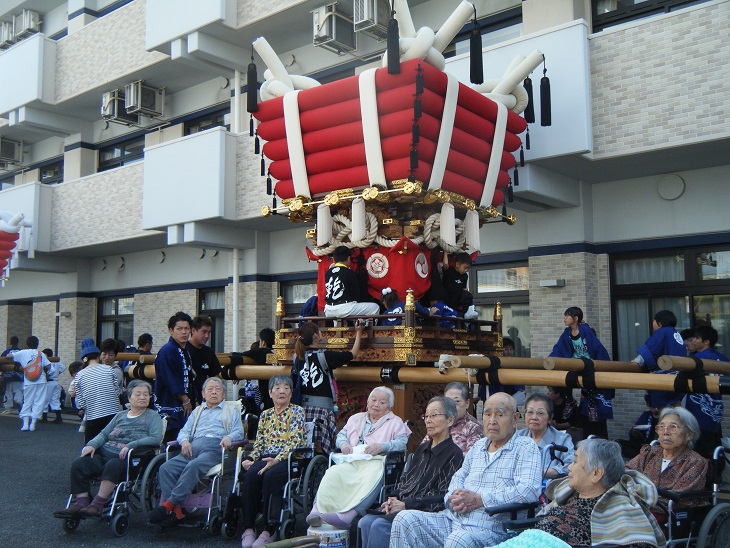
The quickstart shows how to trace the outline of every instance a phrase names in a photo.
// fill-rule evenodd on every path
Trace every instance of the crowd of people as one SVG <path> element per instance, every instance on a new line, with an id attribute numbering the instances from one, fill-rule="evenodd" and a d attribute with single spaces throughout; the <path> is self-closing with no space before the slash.
<path id="1" fill-rule="evenodd" d="M 307 523 L 315 527 L 325 523 L 347 530 L 357 520 L 362 546 L 532 546 L 588 546 L 607 542 L 632 547 L 663 546 L 668 503 L 656 489 L 691 490 L 706 486 L 708 467 L 706 450 L 719 442 L 723 399 L 709 395 L 649 392 L 646 398 L 651 429 L 637 427 L 631 436 L 636 452 L 627 456 L 628 443 L 608 441 L 607 421 L 612 419 L 613 390 L 583 389 L 577 402 L 567 388 L 552 387 L 525 397 L 525 387 L 491 387 L 477 396 L 484 400 L 482 421 L 471 415 L 473 391 L 462 383 L 451 383 L 428 403 L 422 418 L 427 433 L 392 493 L 377 507 L 376 500 L 383 483 L 383 460 L 388 452 L 405 451 L 411 431 L 407 422 L 393 413 L 394 393 L 384 385 L 371 391 L 364 411 L 353 414 L 338 433 L 335 418 L 338 389 L 332 372 L 358 358 L 364 324 L 357 320 L 353 348 L 343 351 L 319 350 L 320 329 L 313 321 L 300 325 L 291 375 L 271 377 L 266 390 L 245 380 L 240 390 L 261 415 L 253 448 L 241 465 L 243 548 L 256 548 L 276 539 L 275 516 L 268 516 L 268 497 L 280 495 L 287 480 L 287 457 L 293 449 L 305 445 L 305 423 L 313 425 L 311 442 L 317 453 L 341 452 L 321 482 Z M 57 512 L 58 516 L 99 516 L 115 485 L 121 480 L 128 451 L 151 451 L 163 442 L 162 420 L 166 421 L 164 441 L 178 441 L 181 451 L 160 467 L 161 504 L 149 516 L 149 522 L 162 528 L 178 525 L 186 516 L 181 504 L 207 470 L 220 459 L 220 451 L 245 437 L 239 407 L 229 405 L 218 359 L 207 344 L 212 328 L 211 318 L 178 312 L 168 320 L 169 339 L 156 353 L 154 387 L 138 379 L 127 382 L 116 356 L 126 347 L 109 338 L 97 347 L 91 337 L 81 341 L 80 360 L 68 367 L 74 377 L 68 391 L 83 418 L 85 445 L 70 469 L 70 484 L 75 504 Z M 58 376 L 64 366 L 49 361 L 35 337 L 29 337 L 22 351 L 15 337 L 5 355 L 11 356 L 17 367 L 5 373 L 5 406 L 19 405 L 23 431 L 33 431 L 46 410 L 61 412 Z M 636 362 L 659 374 L 658 357 L 665 354 L 729 361 L 714 348 L 719 337 L 713 327 L 701 326 L 691 333 L 677 333 L 674 313 L 662 310 L 655 315 L 652 336 L 637 351 Z M 609 360 L 607 351 L 576 306 L 564 311 L 564 328 L 551 356 Z M 503 515 L 489 515 L 490 506 L 545 500 L 536 528 L 510 540 L 502 527 Z M 274 342 L 274 331 L 263 329 L 255 349 L 242 354 L 264 364 Z M 101 476 L 101 487 L 93 498 L 89 492 L 89 477 Z M 151 352 L 152 340 L 147 333 L 137 341 L 143 352 Z M 256 515 L 264 514 L 265 529 L 256 535 Z"/>

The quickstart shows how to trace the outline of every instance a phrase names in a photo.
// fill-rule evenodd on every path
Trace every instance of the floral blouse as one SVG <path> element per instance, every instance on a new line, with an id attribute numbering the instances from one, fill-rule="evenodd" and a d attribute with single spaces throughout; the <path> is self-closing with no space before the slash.
<path id="1" fill-rule="evenodd" d="M 304 409 L 297 405 L 290 404 L 282 413 L 276 414 L 274 407 L 263 411 L 259 421 L 256 440 L 253 449 L 248 458 L 252 460 L 256 460 L 264 456 L 274 456 L 280 461 L 286 460 L 290 452 L 294 449 L 305 446 L 305 416 Z"/>

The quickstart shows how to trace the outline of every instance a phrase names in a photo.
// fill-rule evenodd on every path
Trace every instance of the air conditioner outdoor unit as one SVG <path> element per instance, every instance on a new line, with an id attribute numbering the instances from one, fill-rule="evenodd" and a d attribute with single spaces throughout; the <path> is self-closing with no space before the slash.
<path id="1" fill-rule="evenodd" d="M 17 164 L 21 163 L 22 159 L 23 146 L 22 142 L 13 141 L 0 138 L 0 162 Z"/>
<path id="2" fill-rule="evenodd" d="M 337 8 L 338 3 L 336 2 L 321 7 L 311 12 L 313 15 L 313 45 L 322 48 L 340 55 L 348 52 L 353 51 L 357 48 L 357 41 L 353 26 L 352 19 L 341 10 Z"/>
<path id="3" fill-rule="evenodd" d="M 13 24 L 10 22 L 2 21 L 0 24 L 0 49 L 6 49 L 16 42 L 16 41 L 13 29 Z"/>
<path id="4" fill-rule="evenodd" d="M 14 16 L 13 18 L 14 32 L 16 39 L 20 39 L 40 31 L 41 18 L 39 13 L 31 10 L 24 9 L 21 13 Z"/>
<path id="5" fill-rule="evenodd" d="M 139 123 L 139 116 L 135 113 L 127 113 L 125 106 L 125 95 L 122 90 L 118 89 L 103 94 L 102 99 L 101 113 L 104 120 L 121 123 L 129 125 L 134 125 Z"/>
<path id="6" fill-rule="evenodd" d="M 356 32 L 362 32 L 380 41 L 387 40 L 387 28 L 390 12 L 390 6 L 388 0 L 354 0 L 354 28 Z"/>
<path id="7" fill-rule="evenodd" d="M 145 85 L 141 80 L 125 85 L 125 108 L 127 113 L 135 113 L 150 117 L 157 117 L 163 115 L 164 110 L 165 88 L 160 89 Z"/>

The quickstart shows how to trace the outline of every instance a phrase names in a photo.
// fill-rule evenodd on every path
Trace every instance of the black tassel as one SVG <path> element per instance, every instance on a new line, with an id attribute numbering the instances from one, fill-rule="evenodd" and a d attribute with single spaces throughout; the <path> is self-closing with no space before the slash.
<path id="1" fill-rule="evenodd" d="M 524 112 L 524 116 L 527 123 L 535 123 L 534 105 L 533 88 L 532 81 L 529 76 L 524 79 L 523 85 L 527 93 L 528 97 L 528 104 Z"/>
<path id="2" fill-rule="evenodd" d="M 412 144 L 414 145 L 419 143 L 420 139 L 420 129 L 418 124 L 415 120 L 412 126 Z"/>
<path id="3" fill-rule="evenodd" d="M 410 151 L 410 170 L 414 170 L 418 168 L 418 151 L 414 149 Z"/>
<path id="4" fill-rule="evenodd" d="M 267 185 L 267 195 L 272 195 L 273 189 L 272 179 L 269 172 L 267 175 L 266 183 Z"/>
<path id="5" fill-rule="evenodd" d="M 520 167 L 524 167 L 525 163 L 524 158 L 524 148 L 521 144 L 520 148 L 519 159 L 520 163 Z"/>
<path id="6" fill-rule="evenodd" d="M 507 196 L 509 204 L 514 202 L 514 197 L 513 186 L 511 185 L 510 184 L 507 188 Z"/>
<path id="7" fill-rule="evenodd" d="M 256 130 L 255 136 L 254 147 L 254 151 L 256 155 L 260 154 L 260 140 L 257 132 Z"/>
<path id="8" fill-rule="evenodd" d="M 506 201 L 507 200 L 503 201 L 502 210 L 502 215 L 506 217 L 507 215 L 507 210 Z"/>
<path id="9" fill-rule="evenodd" d="M 417 70 L 417 73 L 415 82 L 416 84 L 416 95 L 421 95 L 424 90 L 424 81 L 423 72 L 419 63 Z"/>
<path id="10" fill-rule="evenodd" d="M 530 150 L 530 140 L 529 127 L 528 127 L 526 135 L 525 144 L 526 149 L 529 150 Z"/>
<path id="11" fill-rule="evenodd" d="M 253 117 L 254 116 L 250 115 L 250 122 L 249 126 L 250 132 L 250 136 L 254 136 L 254 122 Z"/>
<path id="12" fill-rule="evenodd" d="M 254 62 L 253 46 L 252 45 L 251 57 L 251 61 L 248 66 L 247 71 L 247 109 L 249 113 L 258 112 L 257 95 L 258 86 L 257 77 L 257 68 Z M 236 90 L 237 94 L 240 90 Z"/>
<path id="13" fill-rule="evenodd" d="M 546 75 L 547 70 L 544 62 L 543 78 L 541 78 L 540 87 L 541 111 L 541 126 L 551 126 L 551 100 L 550 83 L 549 79 Z"/>
<path id="14" fill-rule="evenodd" d="M 421 101 L 419 97 L 415 97 L 417 98 L 414 101 L 414 117 L 417 121 L 422 115 L 422 105 Z"/>
<path id="15" fill-rule="evenodd" d="M 481 84 L 484 82 L 483 69 L 482 41 L 481 34 L 477 21 L 476 12 L 476 7 L 474 7 L 473 27 L 470 33 L 470 81 L 474 84 Z"/>
<path id="16" fill-rule="evenodd" d="M 261 161 L 261 176 L 265 176 L 266 174 L 266 168 L 265 159 L 263 155 L 262 154 Z"/>
<path id="17" fill-rule="evenodd" d="M 513 179 L 514 183 L 513 181 L 514 186 L 519 186 L 519 175 L 518 168 L 516 167 L 514 168 Z"/>
<path id="18" fill-rule="evenodd" d="M 278 215 L 277 206 L 277 201 L 275 195 L 272 200 L 272 214 L 274 215 Z"/>
<path id="19" fill-rule="evenodd" d="M 395 10 L 391 5 L 391 17 L 388 23 L 387 30 L 387 46 L 388 74 L 400 74 L 400 63 L 399 40 L 399 31 L 398 22 L 395 18 Z"/>

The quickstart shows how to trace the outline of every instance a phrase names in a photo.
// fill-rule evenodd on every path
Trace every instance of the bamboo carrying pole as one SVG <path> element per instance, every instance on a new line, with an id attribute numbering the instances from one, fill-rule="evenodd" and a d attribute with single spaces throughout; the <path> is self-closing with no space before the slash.
<path id="1" fill-rule="evenodd" d="M 647 368 L 632 362 L 618 362 L 597 360 L 593 362 L 596 371 L 609 372 L 649 373 Z M 581 372 L 585 367 L 584 363 L 581 359 L 565 358 L 549 357 L 544 359 L 544 368 L 548 370 L 569 371 Z"/>
<path id="2" fill-rule="evenodd" d="M 667 370 L 690 373 L 696 370 L 697 364 L 693 358 L 672 356 L 661 356 L 657 363 L 662 370 Z M 730 362 L 724 362 L 713 360 L 700 359 L 703 369 L 705 373 L 717 373 L 726 375 L 730 375 Z"/>

